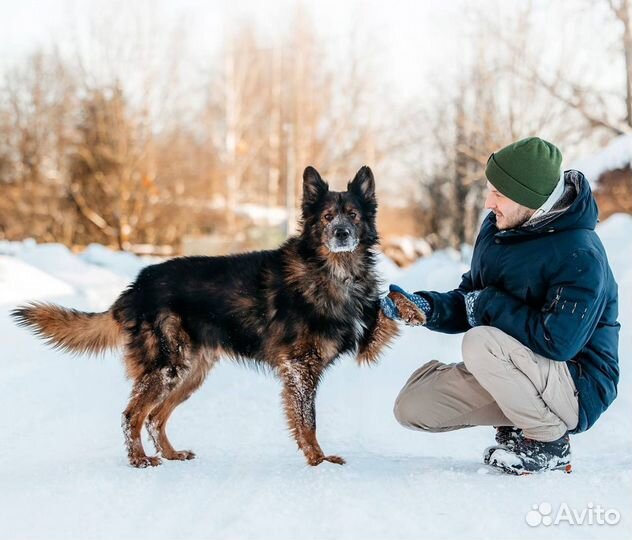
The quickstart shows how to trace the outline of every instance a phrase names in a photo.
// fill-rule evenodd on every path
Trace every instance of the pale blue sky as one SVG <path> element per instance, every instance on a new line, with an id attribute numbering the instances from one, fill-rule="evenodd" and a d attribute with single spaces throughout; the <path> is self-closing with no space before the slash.
<path id="1" fill-rule="evenodd" d="M 459 68 L 459 58 L 467 54 L 463 47 L 465 41 L 460 36 L 468 30 L 463 14 L 463 5 L 477 5 L 493 20 L 500 5 L 505 10 L 513 9 L 525 0 L 394 0 L 388 1 L 366 0 L 321 0 L 302 3 L 311 11 L 317 31 L 333 49 L 347 45 L 352 28 L 360 26 L 363 33 L 375 36 L 376 42 L 374 64 L 378 66 L 381 78 L 386 81 L 393 96 L 412 97 L 423 93 L 440 78 L 449 80 L 453 71 Z M 221 42 L 224 29 L 230 21 L 244 17 L 254 19 L 260 28 L 272 36 L 283 29 L 286 18 L 296 4 L 296 0 L 127 0 L 0 0 L 0 17 L 4 23 L 0 37 L 0 68 L 11 64 L 22 54 L 38 46 L 70 39 L 74 27 L 82 28 L 96 14 L 114 11 L 120 5 L 123 12 L 150 10 L 157 19 L 167 24 L 182 19 L 186 26 L 190 45 L 190 54 L 202 56 L 213 54 Z M 534 0 L 534 4 L 540 15 L 542 24 L 542 40 L 550 44 L 551 51 L 581 34 L 577 50 L 578 60 L 596 66 L 591 76 L 600 82 L 618 76 L 619 69 L 603 59 L 613 39 L 613 29 L 603 11 L 594 8 L 603 0 L 566 0 L 562 1 Z M 580 14 L 569 21 L 565 14 L 568 7 Z"/>

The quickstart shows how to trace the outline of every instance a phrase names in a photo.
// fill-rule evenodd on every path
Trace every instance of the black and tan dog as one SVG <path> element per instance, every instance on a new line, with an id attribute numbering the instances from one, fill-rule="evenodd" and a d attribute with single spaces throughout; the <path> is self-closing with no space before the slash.
<path id="1" fill-rule="evenodd" d="M 167 459 L 193 459 L 193 452 L 174 450 L 164 430 L 172 411 L 198 388 L 220 356 L 269 366 L 283 384 L 282 396 L 291 431 L 311 466 L 326 461 L 343 464 L 343 458 L 324 454 L 316 440 L 315 397 L 320 376 L 340 355 L 354 350 L 360 363 L 375 361 L 383 347 L 399 333 L 396 324 L 380 312 L 374 248 L 378 242 L 375 220 L 377 207 L 373 174 L 368 167 L 362 167 L 345 192 L 331 192 L 316 170 L 309 166 L 304 173 L 301 235 L 289 238 L 279 249 L 219 257 L 181 257 L 147 267 L 105 313 L 85 313 L 49 304 L 31 304 L 12 311 L 17 323 L 29 327 L 55 347 L 77 353 L 93 353 L 122 346 L 127 373 L 133 382 L 131 399 L 123 415 L 123 427 L 130 464 L 139 467 L 159 465 L 161 459 L 145 455 L 140 436 L 144 422 L 158 451 Z M 391 293 L 404 319 L 413 324 L 425 323 L 423 314 L 401 296 Z"/>

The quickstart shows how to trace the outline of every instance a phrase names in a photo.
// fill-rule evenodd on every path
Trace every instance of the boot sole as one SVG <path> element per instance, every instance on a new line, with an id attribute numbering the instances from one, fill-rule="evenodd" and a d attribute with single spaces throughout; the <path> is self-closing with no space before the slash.
<path id="1" fill-rule="evenodd" d="M 487 463 L 488 466 L 497 471 L 515 476 L 527 476 L 535 474 L 544 473 L 542 472 L 560 471 L 568 474 L 572 473 L 572 466 L 570 463 L 565 465 L 561 465 L 550 469 L 546 469 L 539 471 L 520 471 L 507 466 L 502 465 L 495 461 L 492 463 Z"/>

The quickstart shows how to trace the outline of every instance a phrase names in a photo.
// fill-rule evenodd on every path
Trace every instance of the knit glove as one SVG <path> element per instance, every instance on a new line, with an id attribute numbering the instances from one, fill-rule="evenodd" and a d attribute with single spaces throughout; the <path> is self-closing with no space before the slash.
<path id="1" fill-rule="evenodd" d="M 477 290 L 464 294 L 465 306 L 468 323 L 473 327 L 477 326 L 480 324 L 475 318 L 474 312 L 475 314 L 476 303 L 479 296 L 482 291 L 480 290 Z"/>
<path id="2" fill-rule="evenodd" d="M 432 310 L 430 303 L 427 299 L 417 294 L 407 292 L 397 285 L 391 284 L 389 287 L 389 292 L 396 292 L 404 296 L 425 314 L 427 318 L 429 318 Z M 381 299 L 380 302 L 381 309 L 385 316 L 393 320 L 402 320 L 398 309 L 394 302 L 390 297 L 386 296 Z"/>

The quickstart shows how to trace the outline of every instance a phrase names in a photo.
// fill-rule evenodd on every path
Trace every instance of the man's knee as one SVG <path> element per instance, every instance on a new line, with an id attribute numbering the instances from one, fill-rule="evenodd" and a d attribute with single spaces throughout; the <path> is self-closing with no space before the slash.
<path id="1" fill-rule="evenodd" d="M 480 368 L 491 367 L 495 360 L 501 360 L 498 348 L 498 340 L 505 334 L 500 330 L 490 326 L 478 326 L 470 329 L 464 335 L 462 343 L 462 353 L 463 361 L 468 371 L 474 374 L 480 370 Z"/>
<path id="2" fill-rule="evenodd" d="M 407 395 L 401 396 L 396 400 L 393 411 L 394 415 L 399 424 L 407 428 L 425 431 L 441 431 L 442 425 L 435 419 L 433 419 L 429 409 L 422 407 L 416 400 L 410 399 Z"/>
<path id="3" fill-rule="evenodd" d="M 436 407 L 439 403 L 441 397 L 433 387 L 429 380 L 427 385 L 422 380 L 415 383 L 414 387 L 406 386 L 401 390 L 395 401 L 393 412 L 396 419 L 402 426 L 412 429 L 427 431 L 440 431 L 444 428 L 437 414 Z"/>
<path id="4" fill-rule="evenodd" d="M 407 389 L 402 389 L 396 399 L 393 408 L 393 413 L 397 421 L 404 427 L 410 427 L 414 422 L 419 410 L 414 400 L 410 398 L 406 390 Z"/>

